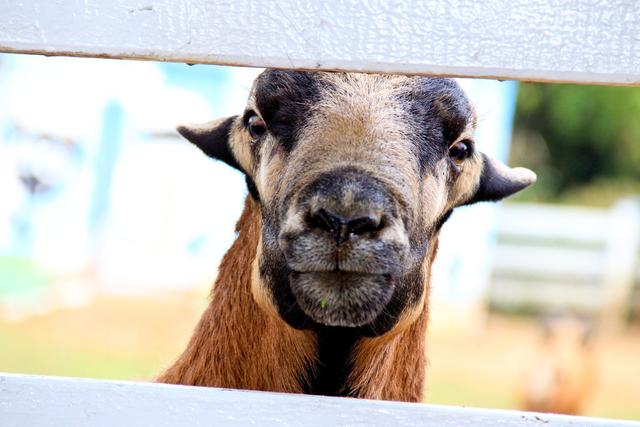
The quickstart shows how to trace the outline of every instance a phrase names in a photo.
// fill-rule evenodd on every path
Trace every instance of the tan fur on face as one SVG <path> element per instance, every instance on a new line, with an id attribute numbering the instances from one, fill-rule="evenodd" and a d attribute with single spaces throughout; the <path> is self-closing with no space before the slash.
<path id="1" fill-rule="evenodd" d="M 482 168 L 482 159 L 476 154 L 466 160 L 465 163 L 461 166 L 463 170 L 457 178 L 450 193 L 451 195 L 446 208 L 451 209 L 458 206 L 472 196 L 478 185 Z"/>
<path id="2" fill-rule="evenodd" d="M 311 107 L 306 125 L 298 137 L 296 150 L 285 160 L 284 153 L 276 148 L 278 142 L 269 135 L 260 146 L 261 160 L 260 165 L 253 165 L 253 178 L 260 192 L 267 201 L 283 197 L 285 192 L 294 193 L 309 183 L 320 173 L 343 166 L 355 166 L 381 180 L 398 200 L 414 205 L 418 198 L 419 190 L 423 189 L 421 217 L 428 222 L 434 222 L 445 212 L 464 202 L 473 192 L 477 186 L 482 164 L 480 157 L 476 154 L 464 162 L 450 189 L 445 186 L 451 173 L 446 159 L 439 163 L 436 174 L 421 178 L 416 166 L 415 154 L 410 150 L 408 142 L 413 131 L 407 124 L 407 113 L 397 99 L 397 95 L 418 82 L 414 78 L 403 76 L 380 76 L 372 75 L 319 73 L 320 78 L 330 83 L 320 102 Z M 239 125 L 234 128 L 233 151 L 244 160 L 249 154 L 247 132 Z M 476 124 L 476 115 L 472 113 L 465 130 L 457 137 L 455 142 L 467 139 L 472 140 Z M 253 94 L 248 101 L 247 109 L 256 109 Z M 441 110 L 445 110 L 443 98 Z M 252 163 L 243 160 L 242 165 Z"/>
<path id="3" fill-rule="evenodd" d="M 419 176 L 414 154 L 407 144 L 411 131 L 405 119 L 405 112 L 395 98 L 399 92 L 406 89 L 407 77 L 390 78 L 377 76 L 330 74 L 324 76 L 332 85 L 320 102 L 313 106 L 307 123 L 298 138 L 298 148 L 289 159 L 285 179 L 295 183 L 295 188 L 288 187 L 289 192 L 306 185 L 320 173 L 343 166 L 356 166 L 383 182 L 397 199 L 403 201 L 414 200 L 417 196 Z"/>
<path id="4" fill-rule="evenodd" d="M 371 81 L 370 76 L 323 74 L 322 78 L 332 82 L 337 90 L 323 97 L 322 101 L 312 107 L 307 124 L 297 140 L 297 148 L 284 163 L 283 154 L 273 147 L 277 142 L 270 137 L 265 138 L 260 148 L 261 164 L 257 166 L 254 179 L 261 194 L 265 194 L 265 200 L 282 197 L 282 191 L 296 191 L 284 184 L 294 183 L 297 189 L 309 183 L 317 174 L 332 168 L 357 165 L 376 174 L 393 184 L 398 178 L 397 166 L 415 164 L 414 156 L 400 140 L 406 140 L 408 130 L 402 118 L 405 113 L 393 98 L 407 77 L 399 77 L 395 79 L 381 78 Z M 400 193 L 408 193 L 404 198 L 415 196 L 411 191 L 416 189 L 409 181 L 417 182 L 418 176 L 417 170 L 404 169 L 402 174 L 408 177 L 402 186 L 393 185 Z M 250 98 L 247 109 L 255 109 L 254 101 Z M 386 153 L 382 158 L 379 153 Z"/>
<path id="5" fill-rule="evenodd" d="M 257 247 L 256 255 L 252 262 L 251 279 L 251 292 L 254 299 L 258 306 L 266 312 L 269 315 L 278 319 L 279 316 L 270 292 L 263 282 L 262 278 L 260 276 L 260 267 L 259 267 L 262 255 L 262 237 L 260 236 Z"/>
<path id="6" fill-rule="evenodd" d="M 446 211 L 449 194 L 446 184 L 448 179 L 449 171 L 448 161 L 443 159 L 436 164 L 435 173 L 425 176 L 422 186 L 423 193 L 422 200 L 423 211 L 422 214 L 427 224 L 431 224 L 438 220 L 441 214 Z"/>
<path id="7" fill-rule="evenodd" d="M 265 200 L 271 200 L 279 194 L 280 190 L 283 171 L 287 168 L 289 162 L 284 159 L 282 151 L 275 148 L 277 143 L 272 137 L 268 137 L 261 148 L 261 158 L 265 160 L 260 163 L 257 169 L 256 177 L 255 181 L 261 194 L 263 194 Z"/>
<path id="8" fill-rule="evenodd" d="M 470 198 L 477 187 L 482 169 L 482 161 L 477 151 L 474 155 L 464 161 L 459 167 L 461 170 L 454 183 L 453 187 L 450 192 L 447 209 L 451 209 L 459 205 Z M 473 141 L 473 136 L 477 122 L 475 111 L 466 128 L 456 139 L 451 145 L 453 145 L 461 141 L 466 140 Z"/>
<path id="9" fill-rule="evenodd" d="M 251 175 L 255 167 L 251 150 L 251 138 L 242 123 L 241 117 L 238 117 L 234 122 L 229 135 L 229 146 L 234 155 L 234 156 L 243 169 L 245 171 Z"/>

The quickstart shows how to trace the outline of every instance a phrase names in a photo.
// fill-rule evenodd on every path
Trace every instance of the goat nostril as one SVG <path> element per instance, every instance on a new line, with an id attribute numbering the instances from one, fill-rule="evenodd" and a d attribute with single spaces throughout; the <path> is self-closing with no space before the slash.
<path id="1" fill-rule="evenodd" d="M 377 216 L 370 215 L 362 217 L 351 220 L 346 224 L 347 232 L 349 234 L 353 234 L 357 235 L 381 230 L 383 227 L 383 223 L 381 218 Z"/>
<path id="2" fill-rule="evenodd" d="M 334 232 L 339 232 L 342 222 L 340 218 L 324 209 L 321 208 L 316 211 L 310 214 L 309 219 L 309 224 L 313 227 L 319 228 L 326 231 Z"/>
<path id="3" fill-rule="evenodd" d="M 381 216 L 373 214 L 351 219 L 347 219 L 339 216 L 323 208 L 321 208 L 309 214 L 307 221 L 310 227 L 315 228 L 329 232 L 334 236 L 337 244 L 347 241 L 353 235 L 358 235 L 381 230 L 384 226 Z"/>

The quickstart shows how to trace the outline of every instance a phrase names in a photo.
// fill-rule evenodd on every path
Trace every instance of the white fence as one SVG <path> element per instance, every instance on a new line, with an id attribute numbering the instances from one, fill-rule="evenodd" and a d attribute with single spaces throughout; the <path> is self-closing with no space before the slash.
<path id="1" fill-rule="evenodd" d="M 621 320 L 628 312 L 633 288 L 640 274 L 640 200 L 626 199 L 619 202 L 610 209 L 568 207 L 532 204 L 504 204 L 499 211 L 496 223 L 498 243 L 494 256 L 489 300 L 494 304 L 500 306 L 550 310 L 567 308 L 582 311 L 600 313 L 609 320 Z"/>
<path id="2" fill-rule="evenodd" d="M 0 50 L 55 55 L 148 59 L 185 62 L 295 68 L 431 74 L 546 81 L 560 81 L 634 85 L 640 84 L 640 16 L 636 0 L 590 0 L 557 2 L 553 0 L 490 0 L 479 2 L 471 0 L 430 0 L 419 2 L 404 0 L 343 0 L 339 1 L 257 0 L 212 1 L 202 0 L 34 0 L 23 2 L 0 0 Z"/>
<path id="3" fill-rule="evenodd" d="M 450 427 L 459 426 L 543 426 L 548 427 L 593 426 L 640 426 L 640 423 L 522 412 L 427 405 L 276 393 L 241 391 L 171 385 L 15 375 L 0 375 L 0 418 L 2 427 L 40 426 L 202 426 L 297 426 L 301 425 L 322 427 L 331 426 L 393 427 L 416 426 Z"/>
<path id="4" fill-rule="evenodd" d="M 419 3 L 407 0 L 339 1 L 255 0 L 34 0 L 26 2 L 0 0 L 0 51 L 77 56 L 104 57 L 294 68 L 433 74 L 546 81 L 587 82 L 606 84 L 640 85 L 640 17 L 636 0 L 591 0 L 558 3 L 551 0 L 490 0 L 486 2 L 429 0 Z M 9 376 L 0 376 L 0 420 L 3 425 L 189 425 L 210 424 L 243 425 L 254 423 L 264 425 L 464 425 L 623 425 L 619 422 L 536 414 L 376 402 L 159 385 Z"/>

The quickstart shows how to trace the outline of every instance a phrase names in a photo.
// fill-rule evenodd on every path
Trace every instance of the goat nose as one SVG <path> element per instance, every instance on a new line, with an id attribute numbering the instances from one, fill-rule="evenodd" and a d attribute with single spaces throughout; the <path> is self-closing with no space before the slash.
<path id="1" fill-rule="evenodd" d="M 310 214 L 309 221 L 311 226 L 331 233 L 338 244 L 347 241 L 353 235 L 361 235 L 370 232 L 379 231 L 382 227 L 382 219 L 380 214 L 372 212 L 365 215 L 359 216 L 352 218 L 346 218 L 338 215 L 325 208 L 319 208 Z"/>

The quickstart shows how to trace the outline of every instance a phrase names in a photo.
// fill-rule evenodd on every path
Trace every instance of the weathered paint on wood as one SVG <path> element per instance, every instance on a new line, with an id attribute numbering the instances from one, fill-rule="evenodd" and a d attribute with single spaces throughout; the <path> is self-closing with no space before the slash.
<path id="1" fill-rule="evenodd" d="M 409 0 L 343 0 L 339 1 L 257 0 L 36 0 L 28 1 L 0 0 L 0 51 L 80 56 L 145 59 L 194 63 L 234 64 L 248 66 L 429 74 L 527 80 L 640 85 L 640 6 L 636 0 L 586 0 L 567 2 L 548 0 L 489 0 L 480 2 L 472 0 L 429 0 L 417 3 Z"/>
<path id="2" fill-rule="evenodd" d="M 243 426 L 252 425 L 267 426 L 300 425 L 324 427 L 329 426 L 439 426 L 529 426 L 629 426 L 640 427 L 640 423 L 521 412 L 453 407 L 273 393 L 243 391 L 144 383 L 107 381 L 3 374 L 0 378 L 0 423 L 3 427 L 24 426 L 114 426 L 123 425 L 148 426 L 206 425 Z"/>

